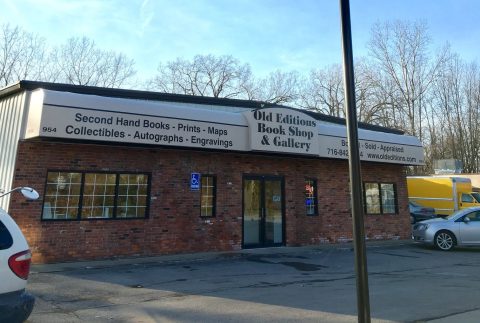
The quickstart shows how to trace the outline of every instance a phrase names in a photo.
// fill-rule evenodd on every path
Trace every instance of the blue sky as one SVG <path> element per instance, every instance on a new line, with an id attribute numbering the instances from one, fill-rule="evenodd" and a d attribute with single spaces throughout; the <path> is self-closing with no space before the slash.
<path id="1" fill-rule="evenodd" d="M 135 60 L 139 78 L 148 78 L 154 74 L 159 63 L 174 60 L 178 57 L 190 59 L 197 54 L 232 55 L 244 63 L 249 63 L 255 76 L 262 76 L 278 69 L 285 71 L 296 70 L 303 72 L 341 62 L 341 46 L 339 4 L 337 0 L 85 0 L 0 0 L 0 23 L 7 23 L 41 35 L 53 46 L 60 44 L 70 37 L 86 36 L 94 40 L 100 48 L 122 52 Z M 366 55 L 366 45 L 372 25 L 378 21 L 408 20 L 413 21 L 422 20 L 426 22 L 433 42 L 432 50 L 448 41 L 454 51 L 467 61 L 478 60 L 480 32 L 476 17 L 480 11 L 480 0 L 350 0 L 354 51 L 354 57 Z"/>

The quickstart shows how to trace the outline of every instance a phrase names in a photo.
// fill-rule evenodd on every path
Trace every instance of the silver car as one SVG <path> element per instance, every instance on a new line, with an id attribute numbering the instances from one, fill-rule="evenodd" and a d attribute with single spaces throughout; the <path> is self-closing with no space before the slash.
<path id="1" fill-rule="evenodd" d="M 480 246 L 480 207 L 473 207 L 460 210 L 445 218 L 438 218 L 422 221 L 417 223 L 413 226 L 412 237 L 414 241 L 434 246 L 441 250 L 450 250 L 455 246 Z"/>

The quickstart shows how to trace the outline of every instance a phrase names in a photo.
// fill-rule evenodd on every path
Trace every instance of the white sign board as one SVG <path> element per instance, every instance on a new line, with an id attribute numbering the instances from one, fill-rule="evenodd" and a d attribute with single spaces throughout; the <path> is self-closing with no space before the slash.
<path id="1" fill-rule="evenodd" d="M 381 136 L 378 140 L 359 140 L 359 149 L 360 159 L 363 161 L 371 161 L 389 163 L 415 165 L 423 165 L 423 148 L 421 147 L 396 143 L 384 142 L 381 141 Z M 323 157 L 342 159 L 348 159 L 348 143 L 347 138 L 323 135 L 320 135 L 319 140 L 319 155 Z"/>
<path id="2" fill-rule="evenodd" d="M 232 151 L 260 151 L 315 156 L 325 158 L 348 159 L 348 151 L 345 126 L 317 120 L 297 110 L 281 107 L 260 109 L 242 112 L 230 112 L 226 106 L 219 109 L 210 109 L 174 102 L 125 99 L 40 90 L 33 92 L 29 106 L 28 119 L 25 138 L 44 137 L 169 146 Z M 359 129 L 360 159 L 366 161 L 407 165 L 424 165 L 423 148 L 416 137 L 363 129 Z"/>
<path id="3" fill-rule="evenodd" d="M 98 110 L 61 107 L 44 104 L 42 113 L 39 136 L 104 141 L 113 141 L 129 143 L 193 147 L 226 150 L 245 150 L 245 127 L 218 123 L 147 115 L 131 113 L 126 113 Z"/>
<path id="4" fill-rule="evenodd" d="M 243 112 L 249 124 L 250 146 L 251 150 L 280 152 L 313 155 L 318 155 L 319 152 L 318 139 L 317 121 L 311 117 L 305 114 L 291 109 L 266 108 Z"/>

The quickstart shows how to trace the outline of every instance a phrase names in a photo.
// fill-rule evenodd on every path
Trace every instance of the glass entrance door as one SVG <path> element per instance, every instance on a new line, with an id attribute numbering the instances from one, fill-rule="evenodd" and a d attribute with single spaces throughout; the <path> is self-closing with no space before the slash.
<path id="1" fill-rule="evenodd" d="M 253 176 L 244 177 L 243 186 L 243 246 L 247 248 L 268 246 L 283 245 L 284 241 L 284 225 L 283 190 L 283 179 L 279 177 Z"/>

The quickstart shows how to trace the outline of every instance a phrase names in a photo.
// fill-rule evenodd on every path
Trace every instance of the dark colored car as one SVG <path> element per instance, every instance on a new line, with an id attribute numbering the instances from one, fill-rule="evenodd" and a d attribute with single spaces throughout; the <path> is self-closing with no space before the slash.
<path id="1" fill-rule="evenodd" d="M 426 207 L 412 201 L 409 201 L 409 207 L 411 219 L 412 224 L 416 223 L 420 221 L 436 218 L 435 209 L 431 207 Z"/>

